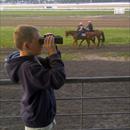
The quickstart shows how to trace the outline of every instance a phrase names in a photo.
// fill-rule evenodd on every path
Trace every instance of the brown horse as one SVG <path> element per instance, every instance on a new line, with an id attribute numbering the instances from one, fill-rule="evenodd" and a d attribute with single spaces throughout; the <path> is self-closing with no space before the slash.
<path id="1" fill-rule="evenodd" d="M 95 30 L 91 32 L 88 32 L 87 36 L 88 35 L 89 37 L 90 33 L 93 33 L 93 36 L 96 36 L 98 41 L 97 46 L 98 48 L 100 45 L 103 46 L 105 45 L 103 44 L 105 41 L 105 36 L 103 31 L 99 30 Z"/>
<path id="2" fill-rule="evenodd" d="M 104 41 L 105 41 L 105 37 L 103 31 L 97 30 L 95 30 L 91 32 L 85 32 L 85 36 L 79 37 L 78 36 L 77 31 L 67 31 L 65 32 L 66 38 L 68 36 L 72 36 L 74 40 L 73 43 L 74 46 L 77 46 L 78 44 L 78 40 L 82 40 L 81 41 L 79 45 L 80 47 L 81 45 L 82 44 L 84 40 L 86 40 L 88 44 L 88 48 L 90 44 L 90 39 L 95 45 L 95 39 L 96 37 L 98 42 L 97 45 L 98 48 L 100 44 L 102 41 L 102 46 Z"/>
<path id="3" fill-rule="evenodd" d="M 88 44 L 88 48 L 90 44 L 90 40 L 92 40 L 93 43 L 95 43 L 95 39 L 93 36 L 92 39 L 89 38 L 91 37 L 86 37 L 86 33 L 85 32 L 85 36 L 79 37 L 78 38 L 78 34 L 77 31 L 66 31 L 65 34 L 66 38 L 68 36 L 72 36 L 74 40 L 73 42 L 73 46 L 78 46 L 78 40 L 82 40 L 81 41 L 79 44 L 80 47 L 81 45 L 85 39 Z"/>

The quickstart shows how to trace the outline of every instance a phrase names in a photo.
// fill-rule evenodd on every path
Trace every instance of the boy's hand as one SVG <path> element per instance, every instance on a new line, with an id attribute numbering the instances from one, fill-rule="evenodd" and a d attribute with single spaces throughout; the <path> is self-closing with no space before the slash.
<path id="1" fill-rule="evenodd" d="M 54 43 L 54 38 L 53 34 L 47 34 L 47 35 L 44 41 L 44 47 L 48 52 L 48 54 L 49 56 L 55 53 L 57 53 L 56 46 Z"/>

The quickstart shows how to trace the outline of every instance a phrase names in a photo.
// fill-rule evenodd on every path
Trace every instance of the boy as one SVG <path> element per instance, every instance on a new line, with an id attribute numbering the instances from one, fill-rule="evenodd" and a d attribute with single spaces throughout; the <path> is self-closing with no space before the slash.
<path id="1" fill-rule="evenodd" d="M 23 92 L 21 103 L 21 116 L 25 124 L 25 130 L 52 130 L 54 120 L 56 113 L 56 102 L 54 93 L 54 89 L 58 89 L 64 84 L 65 80 L 64 64 L 63 63 L 61 59 L 60 52 L 56 49 L 56 45 L 54 43 L 54 39 L 53 35 L 48 35 L 44 40 L 44 44 L 42 45 L 39 44 L 40 35 L 39 31 L 35 27 L 26 25 L 22 25 L 17 27 L 15 32 L 14 33 L 14 42 L 19 52 L 15 52 L 10 55 L 7 60 L 6 64 L 6 68 L 8 73 L 11 80 L 17 83 L 21 83 Z M 41 53 L 42 49 L 43 51 L 43 46 L 47 51 L 49 56 L 45 59 L 37 56 Z"/>

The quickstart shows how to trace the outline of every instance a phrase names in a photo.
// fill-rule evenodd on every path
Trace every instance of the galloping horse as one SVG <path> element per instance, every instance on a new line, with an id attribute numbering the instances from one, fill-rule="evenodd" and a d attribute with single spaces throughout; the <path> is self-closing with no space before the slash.
<path id="1" fill-rule="evenodd" d="M 97 46 L 98 48 L 100 44 L 101 41 L 103 45 L 104 40 L 105 42 L 105 37 L 103 31 L 97 30 L 95 30 L 90 32 L 85 32 L 85 36 L 79 37 L 78 36 L 77 31 L 66 31 L 65 34 L 66 36 L 70 36 L 69 35 L 73 37 L 74 41 L 73 40 L 73 45 L 77 46 L 78 44 L 78 40 L 82 40 L 81 41 L 79 45 L 80 47 L 82 43 L 85 39 L 86 40 L 88 44 L 88 48 L 90 44 L 90 39 L 95 45 L 95 39 L 96 37 L 98 41 Z"/>

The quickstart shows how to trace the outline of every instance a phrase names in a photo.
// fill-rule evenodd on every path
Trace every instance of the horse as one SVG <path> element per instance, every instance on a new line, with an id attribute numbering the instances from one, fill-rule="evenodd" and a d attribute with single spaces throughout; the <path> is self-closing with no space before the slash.
<path id="1" fill-rule="evenodd" d="M 74 41 L 73 40 L 73 45 L 77 45 L 76 46 L 78 45 L 78 40 L 82 40 L 81 41 L 79 45 L 80 47 L 81 45 L 82 44 L 84 40 L 86 40 L 88 44 L 88 48 L 90 45 L 90 39 L 95 45 L 95 39 L 96 37 L 98 41 L 97 46 L 98 47 L 99 47 L 101 42 L 102 42 L 102 46 L 105 41 L 105 36 L 103 31 L 99 30 L 94 30 L 90 32 L 86 31 L 88 32 L 84 32 L 85 36 L 79 37 L 78 36 L 77 31 L 66 31 L 65 33 L 66 37 L 70 35 L 71 36 L 73 37 Z"/>
<path id="2" fill-rule="evenodd" d="M 93 35 L 97 37 L 98 43 L 97 42 L 97 47 L 99 47 L 101 43 L 101 46 L 105 45 L 103 44 L 105 41 L 105 36 L 103 31 L 101 30 L 93 30 L 92 32 L 88 32 L 87 36 L 88 35 L 89 37 L 89 34 L 93 32 L 94 34 Z"/>
<path id="3" fill-rule="evenodd" d="M 86 31 L 85 34 L 84 32 L 85 36 L 83 36 L 79 37 L 77 31 L 65 31 L 65 36 L 67 37 L 68 36 L 72 36 L 74 40 L 73 42 L 73 46 L 78 46 L 78 40 L 82 40 L 81 41 L 79 45 L 80 47 L 82 43 L 85 39 L 88 44 L 88 48 L 90 44 L 90 39 L 95 45 L 95 38 L 93 37 L 88 37 L 86 36 Z"/>

